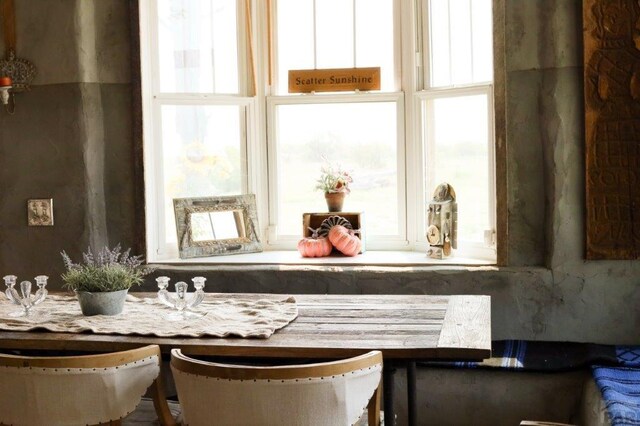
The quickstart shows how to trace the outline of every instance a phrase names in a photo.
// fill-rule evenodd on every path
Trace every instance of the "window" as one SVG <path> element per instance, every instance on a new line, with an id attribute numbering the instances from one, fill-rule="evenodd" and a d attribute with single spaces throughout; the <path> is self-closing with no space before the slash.
<path id="1" fill-rule="evenodd" d="M 322 194 L 314 189 L 322 164 L 339 164 L 355 176 L 351 194 L 345 200 L 345 211 L 364 211 L 367 250 L 427 250 L 425 208 L 436 185 L 444 180 L 452 184 L 459 198 L 459 256 L 495 259 L 494 229 L 496 220 L 494 164 L 491 0 L 141 0 L 141 11 L 148 257 L 152 262 L 177 257 L 172 200 L 179 197 L 225 195 L 247 192 L 256 193 L 263 243 L 266 250 L 292 250 L 300 237 L 302 213 L 327 210 Z M 381 67 L 381 91 L 298 94 L 289 94 L 287 80 L 290 69 Z"/>
<path id="2" fill-rule="evenodd" d="M 422 24 L 425 29 L 421 41 L 426 53 L 422 72 L 423 90 L 417 91 L 416 96 L 420 101 L 420 110 L 425 163 L 426 200 L 430 197 L 429 190 L 445 180 L 455 188 L 458 199 L 458 232 L 460 245 L 477 256 L 491 255 L 494 245 L 496 216 L 493 117 L 493 53 L 491 0 L 433 0 L 422 4 Z"/>

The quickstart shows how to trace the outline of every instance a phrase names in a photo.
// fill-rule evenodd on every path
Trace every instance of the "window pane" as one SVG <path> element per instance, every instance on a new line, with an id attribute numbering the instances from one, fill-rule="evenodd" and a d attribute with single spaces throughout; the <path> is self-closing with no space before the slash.
<path id="1" fill-rule="evenodd" d="M 492 17 L 492 4 L 491 0 L 473 0 L 472 4 L 473 46 L 473 69 L 474 71 L 473 80 L 477 82 L 493 81 L 493 45 L 492 36 L 493 32 Z"/>
<path id="2" fill-rule="evenodd" d="M 316 24 L 317 68 L 339 68 L 354 67 L 354 46 L 353 42 L 354 38 L 353 15 L 353 0 L 320 0 L 316 2 Z"/>
<path id="3" fill-rule="evenodd" d="M 448 182 L 454 187 L 457 195 L 458 211 L 458 240 L 484 242 L 484 230 L 491 229 L 489 209 L 490 190 L 489 171 L 489 155 L 488 102 L 486 94 L 470 96 L 435 99 L 425 103 L 425 133 L 427 138 L 431 140 L 431 148 L 427 150 L 428 177 L 426 199 L 430 201 L 434 189 L 439 183 Z"/>
<path id="4" fill-rule="evenodd" d="M 166 233 L 167 242 L 176 242 L 176 236 L 172 198 L 230 195 L 242 193 L 242 175 L 243 171 L 241 119 L 245 109 L 238 106 L 185 106 L 165 105 L 161 107 L 162 129 L 162 164 L 164 179 L 164 198 Z"/>
<path id="5" fill-rule="evenodd" d="M 450 85 L 450 51 L 449 28 L 449 0 L 441 0 L 439 1 L 431 1 L 430 4 L 429 16 L 430 20 L 429 24 L 430 30 L 431 78 L 431 86 L 446 86 Z"/>
<path id="6" fill-rule="evenodd" d="M 449 11 L 450 21 L 451 71 L 451 84 L 462 84 L 472 82 L 472 54 L 471 15 L 470 0 L 450 0 L 450 7 Z"/>
<path id="7" fill-rule="evenodd" d="M 277 43 L 278 93 L 283 94 L 287 93 L 288 71 L 294 69 L 369 67 L 381 67 L 381 82 L 382 90 L 391 91 L 395 90 L 394 45 L 394 19 L 393 0 L 315 0 L 277 0 Z M 354 21 L 354 1 L 356 16 Z"/>
<path id="8" fill-rule="evenodd" d="M 314 69 L 314 41 L 313 20 L 314 13 L 313 0 L 277 0 L 277 24 L 278 80 L 280 93 L 287 93 L 288 87 L 288 71 L 299 69 Z"/>
<path id="9" fill-rule="evenodd" d="M 492 53 L 492 15 L 491 0 L 429 0 L 429 14 L 431 70 L 431 86 L 436 87 L 492 81 L 493 58 Z"/>
<path id="10" fill-rule="evenodd" d="M 381 67 L 381 84 L 382 90 L 395 91 L 394 70 L 394 43 L 393 20 L 394 13 L 393 0 L 356 0 L 356 67 Z"/>
<path id="11" fill-rule="evenodd" d="M 303 212 L 326 212 L 327 208 L 323 193 L 315 188 L 322 167 L 328 164 L 338 165 L 352 173 L 354 181 L 351 187 L 351 193 L 345 200 L 343 211 L 365 211 L 366 235 L 395 235 L 399 233 L 398 216 L 397 137 L 397 106 L 395 102 L 355 103 L 298 105 L 278 105 L 277 110 L 278 211 L 278 232 L 282 235 L 301 235 L 300 226 Z"/>
<path id="12" fill-rule="evenodd" d="M 160 91 L 167 93 L 238 93 L 237 0 L 158 0 L 159 50 L 158 54 L 159 58 Z"/>

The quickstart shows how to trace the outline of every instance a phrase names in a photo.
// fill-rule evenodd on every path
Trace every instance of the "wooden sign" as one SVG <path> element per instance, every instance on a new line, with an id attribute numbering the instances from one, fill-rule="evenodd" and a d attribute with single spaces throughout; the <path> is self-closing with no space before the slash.
<path id="1" fill-rule="evenodd" d="M 380 90 L 380 67 L 374 68 L 354 68 L 334 69 L 300 70 L 289 70 L 289 76 L 288 89 L 289 93 L 331 92 L 363 90 L 361 91 Z"/>
<path id="2" fill-rule="evenodd" d="M 640 259 L 640 49 L 634 38 L 634 33 L 640 19 L 640 6 L 637 0 L 584 0 L 583 7 L 584 24 L 586 175 L 586 253 L 588 259 Z"/>

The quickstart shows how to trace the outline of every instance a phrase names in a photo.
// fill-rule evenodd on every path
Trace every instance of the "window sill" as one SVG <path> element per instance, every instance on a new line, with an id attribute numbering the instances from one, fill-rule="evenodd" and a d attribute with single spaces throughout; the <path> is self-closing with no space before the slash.
<path id="1" fill-rule="evenodd" d="M 259 253 L 242 254 L 223 256 L 217 256 L 187 259 L 174 258 L 149 262 L 152 266 L 169 265 L 177 265 L 181 266 L 192 265 L 226 265 L 230 266 L 251 265 L 308 265 L 331 266 L 495 266 L 496 262 L 491 260 L 466 258 L 454 256 L 448 259 L 440 260 L 428 258 L 424 252 L 408 251 L 369 251 L 354 257 L 350 257 L 334 255 L 322 258 L 304 258 L 296 251 L 267 251 Z"/>

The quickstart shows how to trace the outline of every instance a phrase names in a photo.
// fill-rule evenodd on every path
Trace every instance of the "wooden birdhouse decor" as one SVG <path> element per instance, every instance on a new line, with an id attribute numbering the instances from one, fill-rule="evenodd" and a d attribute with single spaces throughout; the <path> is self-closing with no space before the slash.
<path id="1" fill-rule="evenodd" d="M 426 236 L 430 246 L 427 252 L 428 257 L 435 259 L 443 259 L 451 257 L 453 249 L 457 249 L 457 210 L 456 195 L 452 186 L 446 182 L 438 185 L 428 206 L 427 221 L 428 226 Z"/>

